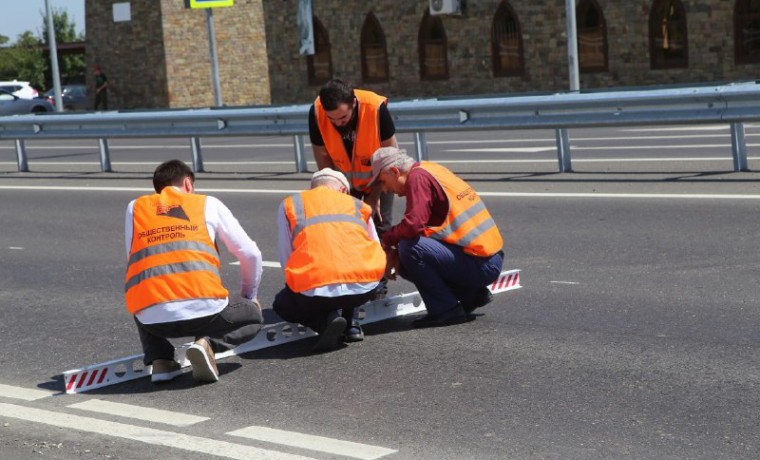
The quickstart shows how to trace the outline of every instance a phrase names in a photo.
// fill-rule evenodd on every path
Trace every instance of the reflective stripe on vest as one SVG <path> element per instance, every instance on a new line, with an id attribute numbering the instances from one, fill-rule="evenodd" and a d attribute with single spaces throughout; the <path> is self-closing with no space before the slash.
<path id="1" fill-rule="evenodd" d="M 286 283 L 293 292 L 301 292 L 332 284 L 377 282 L 383 277 L 386 262 L 385 255 L 378 241 L 371 239 L 366 228 L 371 216 L 371 208 L 360 200 L 326 187 L 318 187 L 286 198 L 283 208 L 291 230 L 291 241 L 292 252 L 284 268 Z"/>
<path id="2" fill-rule="evenodd" d="M 361 191 L 366 190 L 372 175 L 370 160 L 372 155 L 380 146 L 379 107 L 388 99 L 373 92 L 356 89 L 354 93 L 358 102 L 358 118 L 352 155 L 350 159 L 345 149 L 341 135 L 327 116 L 319 98 L 315 99 L 315 117 L 328 154 L 332 160 L 335 168 L 343 173 L 348 179 L 354 189 Z"/>
<path id="3" fill-rule="evenodd" d="M 291 238 L 291 245 L 300 232 L 309 226 L 322 223 L 333 222 L 347 222 L 354 223 L 364 228 L 366 224 L 362 219 L 361 209 L 362 205 L 361 201 L 355 199 L 355 215 L 337 214 L 327 214 L 315 216 L 307 219 L 305 215 L 305 210 L 302 196 L 298 194 L 291 197 L 295 214 L 296 224 L 292 231 Z"/>
<path id="4" fill-rule="evenodd" d="M 439 226 L 425 228 L 424 235 L 434 239 L 463 247 L 466 253 L 479 256 L 490 256 L 502 249 L 503 241 L 495 222 L 486 207 L 477 194 L 466 182 L 459 178 L 446 168 L 431 162 L 421 162 L 420 166 L 431 174 L 441 186 L 447 197 L 449 204 L 449 210 L 443 223 Z"/>
<path id="5" fill-rule="evenodd" d="M 133 232 L 125 282 L 125 296 L 128 310 L 133 314 L 154 304 L 183 300 L 212 298 L 222 299 L 228 296 L 227 290 L 223 287 L 219 273 L 220 261 L 218 251 L 207 230 L 205 218 L 206 197 L 202 195 L 185 194 L 172 187 L 165 187 L 161 194 L 147 195 L 136 199 L 133 210 Z"/>

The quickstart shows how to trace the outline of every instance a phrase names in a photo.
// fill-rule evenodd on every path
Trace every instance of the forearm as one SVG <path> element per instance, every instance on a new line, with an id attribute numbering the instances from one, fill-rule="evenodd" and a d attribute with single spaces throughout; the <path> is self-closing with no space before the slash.
<path id="1" fill-rule="evenodd" d="M 315 161 L 317 165 L 317 169 L 320 170 L 328 167 L 334 169 L 334 164 L 325 147 L 318 145 L 312 145 L 312 149 L 314 154 Z"/>

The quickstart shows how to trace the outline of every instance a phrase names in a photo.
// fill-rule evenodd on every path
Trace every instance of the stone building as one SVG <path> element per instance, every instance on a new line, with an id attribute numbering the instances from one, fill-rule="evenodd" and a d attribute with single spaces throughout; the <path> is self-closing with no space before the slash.
<path id="1" fill-rule="evenodd" d="M 402 98 L 568 90 L 568 63 L 564 0 L 313 0 L 313 21 L 317 54 L 308 57 L 299 54 L 299 33 L 296 20 L 297 0 L 236 0 L 234 7 L 215 9 L 223 99 L 229 105 L 304 103 L 312 101 L 322 83 L 333 76 L 397 99 Z M 760 69 L 760 1 L 750 0 L 576 0 L 581 89 L 714 82 L 754 79 Z M 86 0 L 88 63 L 101 63 L 113 83 L 119 107 L 172 107 L 213 105 L 204 12 L 185 8 L 183 0 L 131 0 L 133 18 L 130 24 L 112 22 L 110 4 L 127 0 Z M 430 6 L 434 1 L 445 6 L 460 4 L 459 14 L 430 15 Z"/>

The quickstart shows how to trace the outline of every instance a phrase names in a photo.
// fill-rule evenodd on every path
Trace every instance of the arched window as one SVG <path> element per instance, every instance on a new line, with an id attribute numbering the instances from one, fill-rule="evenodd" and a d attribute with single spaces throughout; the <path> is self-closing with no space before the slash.
<path id="1" fill-rule="evenodd" d="M 331 79 L 333 74 L 329 37 L 327 31 L 319 20 L 314 15 L 313 20 L 313 28 L 315 48 L 315 54 L 307 56 L 307 60 L 308 80 L 310 85 L 320 85 L 325 83 Z"/>
<path id="2" fill-rule="evenodd" d="M 445 30 L 441 19 L 437 16 L 431 16 L 427 8 L 420 25 L 418 39 L 420 67 L 420 76 L 422 80 L 445 80 L 449 78 L 448 72 L 447 51 L 447 42 Z"/>
<path id="3" fill-rule="evenodd" d="M 601 9 L 595 0 L 581 0 L 576 7 L 577 33 L 578 50 L 579 58 L 579 70 L 586 73 L 606 71 L 608 67 L 607 38 L 606 23 Z"/>
<path id="4" fill-rule="evenodd" d="M 387 82 L 389 78 L 387 51 L 385 36 L 382 28 L 376 16 L 370 11 L 366 16 L 361 33 L 361 41 L 360 45 L 361 49 L 362 73 L 363 81 L 369 83 Z"/>
<path id="5" fill-rule="evenodd" d="M 680 0 L 655 0 L 651 9 L 649 23 L 651 69 L 688 68 L 688 49 L 687 20 L 684 8 Z"/>
<path id="6" fill-rule="evenodd" d="M 736 0 L 734 14 L 735 58 L 738 64 L 760 63 L 760 0 Z"/>
<path id="7" fill-rule="evenodd" d="M 524 74 L 524 63 L 522 37 L 520 25 L 514 12 L 510 6 L 508 1 L 503 0 L 498 7 L 493 19 L 492 26 L 491 40 L 492 52 L 492 64 L 494 76 L 520 76 Z"/>

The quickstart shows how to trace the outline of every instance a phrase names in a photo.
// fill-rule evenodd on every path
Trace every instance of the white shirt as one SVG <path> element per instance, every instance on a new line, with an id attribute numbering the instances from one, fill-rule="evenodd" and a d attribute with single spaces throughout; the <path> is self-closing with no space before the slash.
<path id="1" fill-rule="evenodd" d="M 247 299 L 256 299 L 262 275 L 262 258 L 261 253 L 255 242 L 251 240 L 229 209 L 217 198 L 210 196 L 206 196 L 205 218 L 208 232 L 212 241 L 216 241 L 218 236 L 229 251 L 237 258 L 240 263 L 241 281 L 240 296 Z M 136 313 L 136 317 L 144 324 L 164 323 L 191 319 L 217 314 L 229 304 L 229 298 L 223 299 L 193 299 L 155 304 Z M 133 211 L 135 199 L 128 204 L 125 219 L 125 237 L 127 257 L 129 257 L 133 232 Z"/>
<path id="2" fill-rule="evenodd" d="M 369 292 L 377 286 L 380 282 L 371 282 L 367 283 L 343 283 L 329 284 L 299 293 L 311 297 L 317 296 L 324 297 L 336 297 L 348 295 L 356 295 Z M 284 270 L 292 252 L 291 232 L 289 223 L 286 216 L 283 201 L 280 205 L 278 212 L 277 222 L 278 226 L 278 255 L 281 266 Z M 379 240 L 372 218 L 367 221 L 367 231 L 370 237 L 375 241 Z"/>

